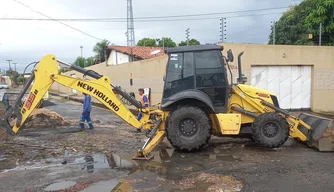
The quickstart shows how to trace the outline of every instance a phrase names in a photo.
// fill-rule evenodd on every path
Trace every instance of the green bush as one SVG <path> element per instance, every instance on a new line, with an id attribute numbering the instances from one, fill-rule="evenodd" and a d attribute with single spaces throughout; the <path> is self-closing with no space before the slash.
<path id="1" fill-rule="evenodd" d="M 17 79 L 18 84 L 19 83 L 23 83 L 21 82 L 26 81 L 28 80 L 22 76 L 19 76 Z"/>

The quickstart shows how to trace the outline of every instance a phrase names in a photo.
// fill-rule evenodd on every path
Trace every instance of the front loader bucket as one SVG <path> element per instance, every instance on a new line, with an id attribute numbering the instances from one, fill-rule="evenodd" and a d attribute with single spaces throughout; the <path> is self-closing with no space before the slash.
<path id="1" fill-rule="evenodd" d="M 320 151 L 334 151 L 334 133 L 333 120 L 331 119 L 313 115 L 305 113 L 301 113 L 298 118 L 303 121 L 311 127 L 311 131 L 308 131 L 307 136 L 307 144 L 312 147 L 315 148 Z M 298 129 L 305 133 L 305 130 L 302 131 L 299 126 Z"/>

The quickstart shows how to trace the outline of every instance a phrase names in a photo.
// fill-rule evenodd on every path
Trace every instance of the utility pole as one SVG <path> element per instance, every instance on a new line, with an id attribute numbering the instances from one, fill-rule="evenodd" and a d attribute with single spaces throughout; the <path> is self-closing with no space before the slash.
<path id="1" fill-rule="evenodd" d="M 17 73 L 16 67 L 16 64 L 18 63 L 12 63 L 14 64 L 14 68 Z"/>
<path id="2" fill-rule="evenodd" d="M 271 22 L 272 24 L 273 38 L 273 45 L 275 45 L 276 37 L 276 21 L 273 21 Z"/>
<path id="3" fill-rule="evenodd" d="M 319 32 L 319 46 L 321 46 L 322 42 L 322 23 L 320 23 Z"/>
<path id="4" fill-rule="evenodd" d="M 221 28 L 220 26 L 221 32 L 220 30 L 221 34 L 221 36 L 220 34 L 221 38 L 221 42 L 225 42 L 223 41 L 226 40 L 226 18 L 222 18 L 220 19 L 221 21 Z"/>
<path id="5" fill-rule="evenodd" d="M 164 37 L 162 37 L 162 40 L 163 50 L 165 46 L 164 43 Z"/>
<path id="6" fill-rule="evenodd" d="M 81 57 L 83 57 L 83 46 L 80 46 L 81 52 Z"/>
<path id="7" fill-rule="evenodd" d="M 146 41 L 144 41 L 144 59 L 146 59 Z"/>
<path id="8" fill-rule="evenodd" d="M 104 54 L 106 66 L 108 66 L 108 61 L 107 50 L 109 46 L 109 42 L 104 49 Z"/>
<path id="9" fill-rule="evenodd" d="M 189 36 L 190 32 L 189 30 L 191 29 L 188 28 L 185 30 L 186 32 L 187 46 L 189 46 L 189 38 L 190 34 Z"/>
<path id="10" fill-rule="evenodd" d="M 13 60 L 5 60 L 8 61 L 9 65 L 9 70 L 11 70 L 11 67 L 10 62 Z"/>

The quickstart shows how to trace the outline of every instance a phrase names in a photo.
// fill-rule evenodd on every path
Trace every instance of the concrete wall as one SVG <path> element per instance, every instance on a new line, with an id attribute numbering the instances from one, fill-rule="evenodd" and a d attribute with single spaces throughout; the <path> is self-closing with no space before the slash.
<path id="1" fill-rule="evenodd" d="M 242 67 L 243 73 L 245 73 L 249 80 L 248 83 L 250 83 L 250 73 L 252 65 L 266 65 L 264 66 L 273 65 L 308 65 L 313 66 L 312 75 L 311 100 L 311 109 L 318 112 L 334 112 L 334 103 L 330 101 L 334 96 L 334 47 L 303 46 L 258 45 L 244 44 L 224 44 L 225 49 L 224 52 L 231 48 L 236 58 L 239 52 L 244 51 L 244 54 L 242 58 Z M 233 64 L 237 64 L 237 59 Z"/>
<path id="2" fill-rule="evenodd" d="M 244 51 L 242 58 L 242 71 L 248 78 L 247 84 L 250 84 L 251 76 L 251 65 L 308 65 L 313 66 L 312 77 L 312 85 L 311 106 L 312 110 L 319 112 L 334 112 L 334 103 L 330 101 L 334 96 L 334 47 L 302 46 L 261 45 L 224 43 L 224 47 L 223 54 L 226 55 L 226 50 L 231 49 L 234 54 L 234 63 L 230 62 L 234 78 L 234 82 L 237 75 L 237 56 L 239 52 Z M 147 87 L 151 88 L 151 103 L 155 104 L 161 101 L 163 85 L 163 76 L 165 73 L 165 68 L 167 61 L 167 55 L 161 57 L 138 61 L 121 65 L 106 66 L 104 63 L 87 68 L 110 77 L 114 85 L 118 85 L 130 92 L 136 92 L 139 87 Z M 52 89 L 62 92 L 68 92 L 72 89 L 62 87 L 55 84 Z M 133 77 L 133 85 L 130 87 L 130 76 L 131 72 Z M 79 78 L 83 75 L 77 75 Z"/>
<path id="3" fill-rule="evenodd" d="M 106 66 L 105 62 L 100 64 L 91 66 L 86 68 L 87 69 L 93 70 L 99 73 L 110 77 L 113 85 L 120 86 L 128 92 L 133 92 L 137 93 L 138 88 L 144 88 L 146 87 L 151 88 L 151 103 L 153 104 L 160 103 L 162 95 L 163 83 L 163 76 L 165 72 L 165 66 L 167 62 L 167 56 L 164 56 L 155 58 L 152 59 L 142 60 L 130 63 L 119 65 Z M 56 83 L 52 85 L 52 90 L 61 92 L 62 93 L 72 93 L 71 89 Z M 77 77 L 82 78 L 82 74 L 75 72 L 71 71 L 64 73 L 67 75 L 76 74 Z M 133 85 L 130 87 L 130 76 L 132 72 Z M 137 100 L 140 95 L 136 95 Z"/>

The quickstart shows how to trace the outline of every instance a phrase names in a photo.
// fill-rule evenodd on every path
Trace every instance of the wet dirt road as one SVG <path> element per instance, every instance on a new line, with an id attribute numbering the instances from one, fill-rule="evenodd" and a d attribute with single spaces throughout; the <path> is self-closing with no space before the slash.
<path id="1" fill-rule="evenodd" d="M 100 121 L 95 130 L 75 133 L 53 134 L 45 134 L 30 136 L 18 135 L 13 142 L 32 144 L 38 143 L 44 146 L 53 147 L 50 151 L 18 146 L 0 152 L 0 165 L 4 163 L 9 156 L 16 156 L 20 160 L 5 170 L 3 166 L 0 175 L 0 191 L 118 191 L 227 191 L 280 191 L 285 192 L 294 191 L 334 191 L 334 168 L 333 153 L 321 153 L 295 142 L 290 141 L 282 148 L 275 150 L 268 150 L 259 147 L 247 139 L 220 138 L 213 137 L 206 149 L 196 153 L 180 153 L 170 148 L 168 141 L 164 141 L 161 147 L 154 151 L 154 160 L 148 162 L 138 161 L 132 161 L 131 157 L 135 155 L 136 149 L 144 143 L 144 134 L 133 133 L 133 129 L 126 125 L 116 116 L 103 109 L 93 108 L 92 119 Z M 78 119 L 81 109 L 81 104 L 52 100 L 56 105 L 46 107 L 53 110 L 68 119 L 73 120 Z M 48 154 L 59 148 L 66 148 L 52 157 Z M 40 157 L 36 156 L 23 157 L 29 154 L 44 154 Z M 21 147 L 24 152 L 17 148 Z"/>

